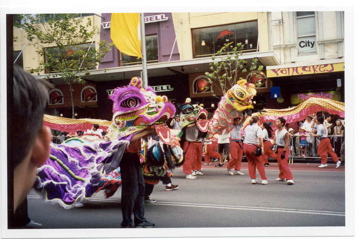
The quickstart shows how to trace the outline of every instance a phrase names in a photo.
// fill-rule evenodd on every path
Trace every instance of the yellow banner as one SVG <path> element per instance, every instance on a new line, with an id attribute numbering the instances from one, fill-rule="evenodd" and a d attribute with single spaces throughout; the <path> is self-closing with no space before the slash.
<path id="1" fill-rule="evenodd" d="M 140 30 L 140 13 L 111 13 L 111 25 L 110 36 L 114 44 L 123 54 L 131 56 L 135 56 L 142 59 L 141 45 Z"/>
<path id="2" fill-rule="evenodd" d="M 301 75 L 316 74 L 327 73 L 344 71 L 344 63 L 337 63 L 335 64 L 328 64 L 316 65 L 297 67 L 283 68 L 273 69 L 267 70 L 267 76 L 268 78 L 273 77 L 277 77 L 296 76 Z"/>

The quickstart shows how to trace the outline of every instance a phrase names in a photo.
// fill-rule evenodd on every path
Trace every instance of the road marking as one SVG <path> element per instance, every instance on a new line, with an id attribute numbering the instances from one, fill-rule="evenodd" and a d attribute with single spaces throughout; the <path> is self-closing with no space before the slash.
<path id="1" fill-rule="evenodd" d="M 154 206 L 159 205 L 181 207 L 201 208 L 220 209 L 238 210 L 255 211 L 274 212 L 285 213 L 308 214 L 313 215 L 317 215 L 336 216 L 345 217 L 345 212 L 327 211 L 314 210 L 302 209 L 277 208 L 271 207 L 244 206 L 226 205 L 208 204 L 190 203 L 178 202 L 155 202 L 157 203 L 149 204 Z M 113 203 L 118 203 L 121 201 L 118 199 L 113 199 L 115 198 L 107 199 L 96 198 L 92 198 L 85 201 L 90 202 Z M 29 199 L 42 199 L 41 195 L 35 195 L 33 194 L 28 196 Z"/>

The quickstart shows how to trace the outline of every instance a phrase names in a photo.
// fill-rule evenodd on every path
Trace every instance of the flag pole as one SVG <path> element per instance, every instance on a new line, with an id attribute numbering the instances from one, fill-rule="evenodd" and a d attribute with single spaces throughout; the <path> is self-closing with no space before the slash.
<path id="1" fill-rule="evenodd" d="M 145 28 L 144 13 L 140 13 L 140 30 L 142 50 L 142 74 L 143 86 L 145 89 L 148 85 L 147 66 L 146 47 L 145 32 Z"/>

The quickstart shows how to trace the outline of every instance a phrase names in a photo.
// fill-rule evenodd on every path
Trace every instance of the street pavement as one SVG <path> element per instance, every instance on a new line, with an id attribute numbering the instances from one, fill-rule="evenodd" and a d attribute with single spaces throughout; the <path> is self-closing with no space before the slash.
<path id="1" fill-rule="evenodd" d="M 217 235 L 217 230 L 225 229 L 226 234 L 250 235 L 256 233 L 280 234 L 280 227 L 291 228 L 297 231 L 294 235 L 304 232 L 299 228 L 307 228 L 305 234 L 321 227 L 325 230 L 317 232 L 328 232 L 332 227 L 341 229 L 346 226 L 346 208 L 345 166 L 336 169 L 332 163 L 326 168 L 318 168 L 318 163 L 295 163 L 290 165 L 294 178 L 295 184 L 290 186 L 283 182 L 275 181 L 279 173 L 277 163 L 271 163 L 269 167 L 265 167 L 269 185 L 260 185 L 261 180 L 257 172 L 258 184 L 252 185 L 248 174 L 247 163 L 243 161 L 242 170 L 244 176 L 228 175 L 225 166 L 221 168 L 215 167 L 216 162 L 202 168 L 203 176 L 198 176 L 197 180 L 187 180 L 181 168 L 176 169 L 172 178 L 173 183 L 179 185 L 179 190 L 166 191 L 161 182 L 155 186 L 151 198 L 155 199 L 156 203 L 146 204 L 145 213 L 147 219 L 156 224 L 156 228 L 172 228 L 191 229 L 198 228 L 202 229 L 199 235 Z M 83 207 L 66 210 L 57 205 L 45 202 L 35 192 L 31 192 L 28 197 L 29 205 L 29 214 L 32 220 L 42 223 L 45 229 L 81 229 L 85 228 L 110 229 L 118 229 L 121 221 L 120 190 L 113 197 L 105 199 L 102 191 L 83 203 Z M 141 230 L 139 229 L 120 229 L 121 230 Z M 179 231 L 178 236 L 185 231 Z M 262 231 L 256 228 L 265 229 Z"/>

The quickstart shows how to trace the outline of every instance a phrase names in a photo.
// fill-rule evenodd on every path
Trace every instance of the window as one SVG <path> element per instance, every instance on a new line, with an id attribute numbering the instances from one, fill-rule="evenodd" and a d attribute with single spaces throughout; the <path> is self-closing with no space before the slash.
<path id="1" fill-rule="evenodd" d="M 74 45 L 70 46 L 56 47 L 47 48 L 43 51 L 45 51 L 45 73 L 55 72 L 59 72 L 65 69 L 71 69 L 76 70 L 80 67 L 81 70 L 90 69 L 96 69 L 95 54 L 95 44 L 87 43 L 86 44 Z"/>
<path id="2" fill-rule="evenodd" d="M 91 86 L 87 86 L 83 88 L 81 94 L 81 102 L 97 102 L 97 92 L 95 88 Z"/>
<path id="3" fill-rule="evenodd" d="M 157 35 L 151 35 L 145 37 L 146 43 L 146 53 L 147 61 L 148 63 L 153 62 L 158 62 L 158 52 L 157 39 Z M 142 59 L 137 59 L 137 57 L 133 56 L 129 56 L 121 53 L 123 65 L 141 64 Z"/>
<path id="4" fill-rule="evenodd" d="M 297 31 L 298 49 L 298 53 L 301 54 L 307 54 L 316 53 L 316 47 L 317 43 L 316 38 L 316 31 L 315 16 L 315 12 L 296 12 L 296 23 Z"/>
<path id="5" fill-rule="evenodd" d="M 233 24 L 206 28 L 194 29 L 192 31 L 193 41 L 193 45 L 194 57 L 199 57 L 212 55 L 222 48 L 226 42 L 234 42 L 234 44 L 240 43 L 244 44 L 244 51 L 256 51 L 258 44 L 258 32 L 257 21 L 252 21 L 248 22 L 244 22 Z"/>

